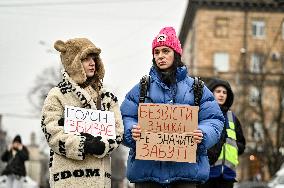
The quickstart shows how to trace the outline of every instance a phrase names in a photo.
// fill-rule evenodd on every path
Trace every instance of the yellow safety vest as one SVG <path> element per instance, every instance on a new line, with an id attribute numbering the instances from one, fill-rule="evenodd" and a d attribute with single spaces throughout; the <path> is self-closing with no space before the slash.
<path id="1" fill-rule="evenodd" d="M 233 115 L 231 111 L 228 111 L 227 114 L 228 119 L 229 123 L 229 127 L 227 129 L 226 127 L 227 136 L 226 140 L 223 146 L 219 157 L 215 164 L 216 165 L 225 165 L 233 170 L 236 170 L 236 166 L 237 166 L 239 162 L 238 159 L 238 151 L 236 134 L 234 121 L 233 120 Z"/>

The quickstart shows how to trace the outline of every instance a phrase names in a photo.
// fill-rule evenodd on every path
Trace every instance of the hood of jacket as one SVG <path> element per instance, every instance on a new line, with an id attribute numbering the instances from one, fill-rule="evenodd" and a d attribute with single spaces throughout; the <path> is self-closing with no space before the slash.
<path id="1" fill-rule="evenodd" d="M 216 87 L 221 86 L 225 87 L 227 90 L 227 98 L 225 102 L 222 106 L 220 106 L 223 112 L 224 111 L 228 111 L 231 106 L 232 106 L 234 99 L 234 95 L 230 85 L 229 82 L 225 81 L 226 80 L 216 79 L 217 78 L 213 79 L 206 85 L 213 94 L 213 90 L 214 91 Z"/>
<path id="2" fill-rule="evenodd" d="M 65 70 L 72 79 L 78 84 L 82 84 L 86 82 L 87 81 L 87 77 L 84 69 L 82 64 L 82 60 L 86 58 L 89 54 L 95 54 L 95 63 L 96 69 L 95 74 L 91 79 L 90 83 L 97 85 L 96 83 L 103 79 L 105 71 L 104 66 L 102 62 L 100 57 L 101 49 L 96 47 L 91 41 L 85 38 L 76 38 L 68 40 L 66 42 L 59 40 L 55 42 L 54 47 L 56 50 L 60 52 L 61 61 Z"/>

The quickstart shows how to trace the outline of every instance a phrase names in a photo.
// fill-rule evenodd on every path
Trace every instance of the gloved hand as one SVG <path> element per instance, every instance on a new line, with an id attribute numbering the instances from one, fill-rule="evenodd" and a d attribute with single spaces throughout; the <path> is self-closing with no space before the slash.
<path id="1" fill-rule="evenodd" d="M 58 120 L 58 125 L 60 126 L 64 126 L 64 118 L 62 116 L 62 118 Z"/>
<path id="2" fill-rule="evenodd" d="M 79 133 L 82 134 L 80 135 L 86 137 L 86 141 L 91 141 L 94 137 L 94 136 L 88 133 L 84 133 L 83 132 Z"/>
<path id="3" fill-rule="evenodd" d="M 81 135 L 86 137 L 86 139 L 84 145 L 84 149 L 85 153 L 98 155 L 102 155 L 104 153 L 105 149 L 105 143 L 101 141 L 102 137 L 101 136 L 97 136 L 95 137 L 92 135 L 88 133 L 80 133 Z"/>

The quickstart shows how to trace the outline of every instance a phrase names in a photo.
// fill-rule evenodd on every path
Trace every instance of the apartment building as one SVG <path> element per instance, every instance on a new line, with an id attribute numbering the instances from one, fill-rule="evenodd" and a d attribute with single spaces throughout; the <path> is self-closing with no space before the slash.
<path id="1" fill-rule="evenodd" d="M 284 157 L 284 138 L 282 138 L 284 134 L 284 119 L 283 115 L 284 101 L 284 59 L 284 0 L 189 0 L 179 37 L 181 41 L 183 49 L 183 62 L 185 62 L 191 75 L 200 76 L 206 81 L 213 77 L 217 77 L 228 80 L 231 84 L 235 95 L 235 100 L 233 106 L 234 111 L 241 121 L 247 142 L 247 147 L 245 153 L 242 157 L 238 170 L 239 180 L 246 180 L 251 179 L 259 173 L 261 173 L 263 179 L 269 179 L 273 174 L 274 169 L 278 168 Z M 278 162 L 272 161 L 273 155 Z"/>

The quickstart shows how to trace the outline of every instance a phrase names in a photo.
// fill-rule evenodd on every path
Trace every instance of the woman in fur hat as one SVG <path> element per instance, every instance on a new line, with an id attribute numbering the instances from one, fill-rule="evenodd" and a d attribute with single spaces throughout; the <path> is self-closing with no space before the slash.
<path id="1" fill-rule="evenodd" d="M 42 112 L 42 119 L 41 126 L 50 147 L 50 183 L 52 188 L 69 188 L 73 187 L 88 188 L 94 187 L 99 188 L 110 188 L 111 180 L 110 153 L 122 143 L 123 128 L 119 106 L 116 96 L 110 92 L 103 88 L 102 81 L 104 74 L 104 67 L 100 57 L 101 50 L 95 46 L 92 42 L 84 38 L 75 38 L 64 42 L 60 40 L 56 41 L 54 45 L 55 49 L 60 52 L 61 61 L 64 68 L 63 75 L 63 79 L 56 87 L 52 88 L 45 100 Z M 82 108 L 114 112 L 116 139 L 103 138 L 100 136 L 93 136 L 87 133 L 68 133 L 64 132 L 64 107 L 67 105 Z"/>
<path id="2" fill-rule="evenodd" d="M 197 144 L 196 163 L 166 161 L 144 160 L 140 160 L 136 159 L 136 141 L 141 137 L 141 128 L 138 124 L 138 110 L 140 94 L 140 85 L 136 84 L 127 94 L 121 106 L 121 110 L 125 127 L 124 144 L 130 148 L 127 169 L 127 178 L 134 183 L 136 188 L 164 188 L 168 187 L 173 188 L 194 188 L 196 183 L 204 182 L 208 179 L 209 173 L 209 165 L 206 150 L 215 144 L 218 140 L 223 127 L 223 116 L 221 111 L 211 92 L 204 86 L 202 92 L 198 115 L 198 127 L 193 133 L 193 141 Z M 150 79 L 147 100 L 144 102 L 183 105 L 189 105 L 194 106 L 195 102 L 193 84 L 194 86 L 194 79 L 188 76 L 187 68 L 181 61 L 182 49 L 174 28 L 170 27 L 164 27 L 154 39 L 152 43 L 153 65 L 150 70 Z"/>

